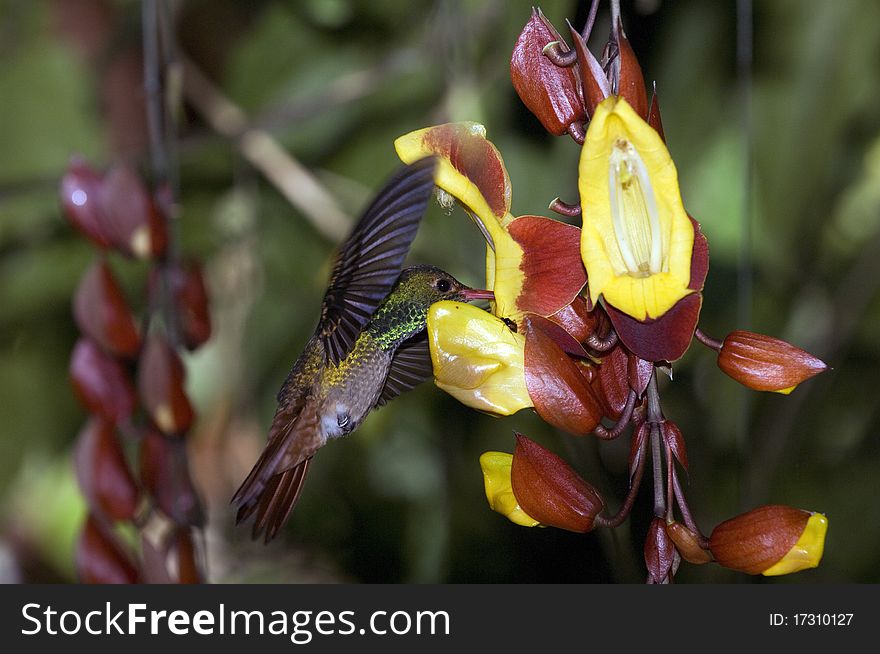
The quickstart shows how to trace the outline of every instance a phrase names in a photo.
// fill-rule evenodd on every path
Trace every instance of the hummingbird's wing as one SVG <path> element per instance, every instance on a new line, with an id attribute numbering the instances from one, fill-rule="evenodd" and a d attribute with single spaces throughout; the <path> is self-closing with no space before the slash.
<path id="1" fill-rule="evenodd" d="M 357 338 L 379 304 L 389 293 L 401 270 L 404 259 L 415 236 L 420 220 L 426 209 L 434 186 L 435 158 L 426 158 L 403 168 L 389 180 L 364 213 L 342 246 L 335 263 L 330 283 L 322 304 L 321 318 L 317 332 L 323 343 L 327 361 L 337 364 L 350 352 Z"/>
<path id="2" fill-rule="evenodd" d="M 375 406 L 379 407 L 385 405 L 402 393 L 411 389 L 431 377 L 433 373 L 427 335 L 427 331 L 423 331 L 399 345 L 394 354 L 385 383 Z"/>

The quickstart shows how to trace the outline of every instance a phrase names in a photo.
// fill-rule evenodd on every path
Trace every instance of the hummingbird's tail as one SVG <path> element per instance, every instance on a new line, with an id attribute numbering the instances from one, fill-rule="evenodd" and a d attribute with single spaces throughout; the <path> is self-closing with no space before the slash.
<path id="1" fill-rule="evenodd" d="M 261 476 L 258 463 L 239 489 L 233 499 L 233 503 L 238 505 L 236 524 L 240 524 L 256 513 L 251 537 L 256 540 L 265 530 L 264 543 L 273 540 L 287 519 L 296 503 L 302 489 L 311 459 L 310 457 L 292 468 L 271 476 L 264 482 Z"/>
<path id="2" fill-rule="evenodd" d="M 290 514 L 299 497 L 312 456 L 317 448 L 303 451 L 303 445 L 314 440 L 316 415 L 313 407 L 307 407 L 304 412 L 301 405 L 293 408 L 284 406 L 277 413 L 271 429 L 267 446 L 250 472 L 233 497 L 232 503 L 237 506 L 236 524 L 240 524 L 256 513 L 252 536 L 256 541 L 264 531 L 264 542 L 268 543 L 274 538 Z"/>

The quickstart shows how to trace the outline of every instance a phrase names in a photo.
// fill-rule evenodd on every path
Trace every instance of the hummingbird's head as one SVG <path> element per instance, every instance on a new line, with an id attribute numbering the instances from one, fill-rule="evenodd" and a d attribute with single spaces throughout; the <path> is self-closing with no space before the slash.
<path id="1" fill-rule="evenodd" d="M 473 289 L 463 284 L 445 271 L 433 266 L 419 265 L 406 268 L 401 272 L 394 289 L 393 294 L 422 306 L 427 310 L 430 305 L 441 300 L 466 301 L 481 299 L 493 299 L 495 295 L 490 291 Z"/>

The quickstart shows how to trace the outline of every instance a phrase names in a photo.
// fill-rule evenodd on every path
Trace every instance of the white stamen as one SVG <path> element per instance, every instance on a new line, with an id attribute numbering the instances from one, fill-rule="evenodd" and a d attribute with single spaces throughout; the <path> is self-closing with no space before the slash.
<path id="1" fill-rule="evenodd" d="M 622 138 L 614 143 L 609 159 L 609 187 L 612 222 L 618 246 L 627 274 L 636 277 L 648 277 L 669 267 L 663 255 L 659 218 L 653 188 L 644 162 L 632 144 Z"/>

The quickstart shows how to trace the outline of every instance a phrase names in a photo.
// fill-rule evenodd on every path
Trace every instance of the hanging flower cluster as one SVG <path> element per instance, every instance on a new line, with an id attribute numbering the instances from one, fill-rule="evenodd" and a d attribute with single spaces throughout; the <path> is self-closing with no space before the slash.
<path id="1" fill-rule="evenodd" d="M 90 415 L 77 440 L 74 459 L 77 480 L 90 510 L 76 547 L 75 566 L 80 580 L 87 583 L 197 583 L 203 578 L 194 535 L 204 522 L 200 501 L 188 473 L 184 439 L 195 416 L 184 388 L 184 369 L 177 350 L 178 345 L 193 350 L 208 340 L 211 330 L 207 295 L 199 264 L 180 264 L 168 248 L 167 209 L 158 199 L 162 194 L 151 195 L 135 171 L 121 164 L 102 175 L 80 160 L 74 160 L 61 180 L 60 192 L 63 211 L 70 222 L 98 248 L 96 259 L 80 280 L 73 302 L 73 315 L 81 334 L 72 352 L 69 371 L 74 392 Z M 114 253 L 126 259 L 139 259 L 149 263 L 146 310 L 142 321 L 136 321 L 110 265 Z M 140 531 L 138 554 L 121 534 L 126 523 Z"/>
<path id="2" fill-rule="evenodd" d="M 712 562 L 751 574 L 784 574 L 819 565 L 827 523 L 824 515 L 781 506 L 764 506 L 724 522 L 707 537 L 696 527 L 678 476 L 689 467 L 682 431 L 662 413 L 656 371 L 670 368 L 695 339 L 717 351 L 719 369 L 750 389 L 785 393 L 827 368 L 821 360 L 779 339 L 737 329 L 720 342 L 697 329 L 709 259 L 708 241 L 682 203 L 676 167 L 666 146 L 656 90 L 649 99 L 639 63 L 618 20 L 599 60 L 586 47 L 599 4 L 595 0 L 582 33 L 570 26 L 571 48 L 538 9 L 534 9 L 514 48 L 509 69 L 518 96 L 552 135 L 569 134 L 581 148 L 578 169 L 579 204 L 553 200 L 549 208 L 566 217 L 581 217 L 581 227 L 543 216 L 513 216 L 511 183 L 500 153 L 486 137 L 486 128 L 476 123 L 442 124 L 408 133 L 395 140 L 396 152 L 406 164 L 432 154 L 440 160 L 435 177 L 442 203 L 460 202 L 486 238 L 486 285 L 495 295 L 489 311 L 446 300 L 430 307 L 428 331 L 435 383 L 467 406 L 501 416 L 532 407 L 547 423 L 572 434 L 611 439 L 631 433 L 630 487 L 619 511 L 610 514 L 600 494 L 559 457 L 518 433 L 514 453 L 486 452 L 481 459 L 489 507 L 523 526 L 545 525 L 578 532 L 620 525 L 628 517 L 649 461 L 654 470 L 655 516 L 646 535 L 644 548 L 648 582 L 671 582 L 682 558 L 696 564 Z"/>

